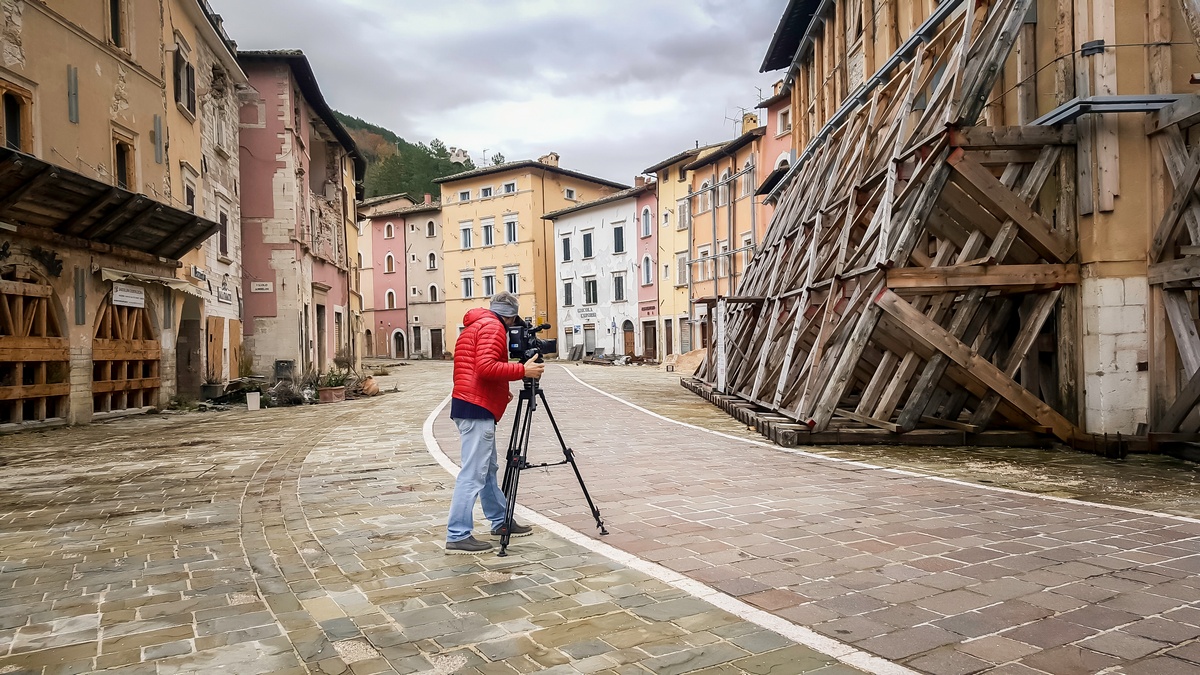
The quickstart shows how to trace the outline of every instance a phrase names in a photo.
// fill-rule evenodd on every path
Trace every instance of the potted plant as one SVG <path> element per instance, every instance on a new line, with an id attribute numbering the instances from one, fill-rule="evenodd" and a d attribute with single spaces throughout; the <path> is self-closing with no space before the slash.
<path id="1" fill-rule="evenodd" d="M 214 364 L 209 363 L 206 369 L 206 373 L 201 388 L 201 398 L 205 400 L 215 399 L 221 397 L 224 393 L 225 385 L 221 377 Z"/>
<path id="2" fill-rule="evenodd" d="M 320 380 L 318 387 L 318 395 L 320 403 L 327 403 L 345 401 L 345 386 L 349 372 L 331 367 L 329 371 Z"/>

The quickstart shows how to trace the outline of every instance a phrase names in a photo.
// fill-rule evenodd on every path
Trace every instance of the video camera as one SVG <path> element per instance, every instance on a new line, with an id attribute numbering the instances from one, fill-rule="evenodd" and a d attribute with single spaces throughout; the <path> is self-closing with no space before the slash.
<path id="1" fill-rule="evenodd" d="M 518 359 L 523 363 L 544 354 L 557 352 L 557 339 L 539 339 L 536 334 L 551 327 L 548 323 L 533 327 L 530 322 L 518 318 L 516 324 L 507 329 L 507 339 L 510 358 Z"/>

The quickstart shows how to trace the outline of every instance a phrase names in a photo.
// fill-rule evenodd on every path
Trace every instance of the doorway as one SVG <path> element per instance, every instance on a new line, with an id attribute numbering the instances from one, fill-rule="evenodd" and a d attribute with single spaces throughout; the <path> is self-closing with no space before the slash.
<path id="1" fill-rule="evenodd" d="M 366 357 L 374 357 L 374 350 L 373 335 L 371 330 L 367 329 L 365 332 L 364 338 L 366 353 Z"/>
<path id="2" fill-rule="evenodd" d="M 201 326 L 200 300 L 192 295 L 187 295 L 184 300 L 179 329 L 176 341 L 176 367 L 177 395 L 183 398 L 193 400 L 199 398 L 203 375 L 201 357 L 201 352 L 203 345 Z"/>
<path id="3" fill-rule="evenodd" d="M 623 354 L 629 356 L 633 356 L 636 350 L 634 325 L 630 320 L 625 320 L 622 327 L 624 338 L 624 349 Z"/>
<path id="4" fill-rule="evenodd" d="M 405 343 L 405 337 L 402 331 L 397 330 L 393 335 L 393 358 L 400 359 L 406 358 Z"/>
<path id="5" fill-rule="evenodd" d="M 590 355 L 595 352 L 596 344 L 596 329 L 594 324 L 584 324 L 584 348 L 585 354 Z"/>
<path id="6" fill-rule="evenodd" d="M 326 307 L 322 304 L 317 304 L 315 311 L 316 322 L 317 360 L 317 368 L 319 372 L 324 372 L 326 367 Z"/>
<path id="7" fill-rule="evenodd" d="M 664 319 L 664 352 L 667 357 L 673 354 L 673 324 L 672 319 Z"/>
<path id="8" fill-rule="evenodd" d="M 422 349 L 422 329 L 418 325 L 412 328 L 413 332 L 412 339 L 414 357 L 420 357 Z"/>
<path id="9" fill-rule="evenodd" d="M 430 329 L 431 355 L 432 359 L 444 359 L 443 333 L 443 329 Z"/>
<path id="10" fill-rule="evenodd" d="M 651 360 L 657 360 L 657 335 L 656 324 L 652 321 L 648 321 L 643 323 L 643 347 L 644 357 Z"/>

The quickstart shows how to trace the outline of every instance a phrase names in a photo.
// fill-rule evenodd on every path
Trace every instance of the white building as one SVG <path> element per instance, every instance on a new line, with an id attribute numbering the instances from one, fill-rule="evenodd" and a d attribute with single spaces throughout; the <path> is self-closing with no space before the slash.
<path id="1" fill-rule="evenodd" d="M 605 354 L 628 355 L 644 355 L 638 330 L 638 284 L 642 274 L 638 257 L 638 197 L 654 189 L 654 183 L 650 183 L 615 193 L 603 198 L 547 214 L 544 218 L 554 223 L 554 252 L 557 272 L 558 296 L 559 355 L 566 357 L 575 344 L 584 343 L 587 355 L 601 347 Z"/>

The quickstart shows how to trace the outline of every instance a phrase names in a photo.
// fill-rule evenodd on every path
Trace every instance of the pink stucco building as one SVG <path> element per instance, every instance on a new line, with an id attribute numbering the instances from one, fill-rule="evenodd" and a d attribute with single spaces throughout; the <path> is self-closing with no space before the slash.
<path id="1" fill-rule="evenodd" d="M 643 352 L 645 357 L 651 359 L 659 359 L 658 348 L 660 341 L 657 332 L 659 312 L 659 283 L 662 276 L 659 272 L 658 248 L 659 230 L 657 219 L 657 190 L 649 189 L 638 194 L 636 205 L 637 218 L 638 286 L 638 323 L 642 338 Z M 644 185 L 642 178 L 638 178 L 638 186 Z"/>
<path id="2" fill-rule="evenodd" d="M 283 374 L 276 364 L 280 361 L 292 362 L 295 377 L 309 370 L 328 371 L 339 352 L 353 357 L 354 331 L 360 320 L 351 301 L 347 231 L 354 225 L 357 177 L 361 177 L 365 166 L 352 140 L 324 101 L 306 57 L 297 50 L 238 53 L 253 92 L 241 100 L 240 117 L 241 202 L 242 206 L 244 329 L 246 353 L 252 356 L 255 372 Z"/>

